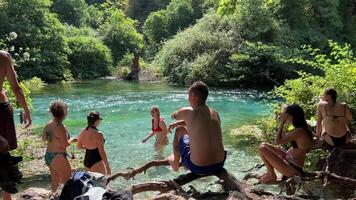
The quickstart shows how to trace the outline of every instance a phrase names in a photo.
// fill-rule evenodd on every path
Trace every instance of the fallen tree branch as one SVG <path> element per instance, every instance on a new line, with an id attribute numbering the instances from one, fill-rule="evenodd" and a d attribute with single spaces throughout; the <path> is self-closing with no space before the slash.
<path id="1" fill-rule="evenodd" d="M 127 172 L 119 172 L 114 175 L 108 178 L 107 184 L 108 183 L 114 180 L 119 177 L 123 177 L 128 180 L 128 179 L 132 178 L 136 175 L 143 172 L 145 173 L 147 169 L 152 168 L 150 167 L 163 166 L 169 166 L 168 160 L 167 159 L 163 160 L 155 160 L 151 161 L 136 169 L 131 169 L 131 171 Z"/>

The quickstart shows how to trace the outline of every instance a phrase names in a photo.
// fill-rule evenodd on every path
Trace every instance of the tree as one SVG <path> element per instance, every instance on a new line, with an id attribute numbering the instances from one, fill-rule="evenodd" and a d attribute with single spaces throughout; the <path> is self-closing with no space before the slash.
<path id="1" fill-rule="evenodd" d="M 136 27 L 135 21 L 125 16 L 125 15 L 121 10 L 113 9 L 108 12 L 109 16 L 101 27 L 99 31 L 103 38 L 104 43 L 111 49 L 114 60 L 114 63 L 116 63 L 128 52 L 140 52 L 143 47 L 143 36 L 137 32 Z"/>
<path id="2" fill-rule="evenodd" d="M 17 49 L 21 48 L 30 48 L 31 59 L 23 63 L 20 67 L 16 69 L 21 79 L 27 79 L 36 76 L 47 82 L 59 81 L 65 79 L 64 72 L 68 65 L 67 57 L 66 53 L 68 49 L 65 41 L 64 30 L 63 26 L 53 13 L 50 13 L 49 9 L 51 4 L 51 0 L 4 0 L 0 5 L 0 12 L 6 18 L 7 23 L 2 24 L 0 32 L 0 37 L 10 32 L 16 32 L 18 36 L 10 45 Z"/>
<path id="3" fill-rule="evenodd" d="M 58 14 L 58 16 L 61 21 L 73 26 L 80 27 L 86 25 L 88 21 L 89 16 L 88 13 L 88 6 L 84 0 L 54 0 L 53 4 L 52 4 L 51 8 L 54 12 Z"/>

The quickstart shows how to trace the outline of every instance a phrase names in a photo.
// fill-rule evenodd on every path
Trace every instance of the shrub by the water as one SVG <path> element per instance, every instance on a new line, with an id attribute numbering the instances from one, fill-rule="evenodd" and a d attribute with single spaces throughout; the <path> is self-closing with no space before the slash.
<path id="1" fill-rule="evenodd" d="M 70 53 L 68 56 L 69 61 L 71 64 L 70 69 L 74 79 L 91 79 L 110 75 L 112 71 L 112 59 L 110 49 L 106 46 L 98 39 L 91 37 L 80 36 L 76 37 L 72 37 L 67 39 L 68 45 L 70 49 Z"/>

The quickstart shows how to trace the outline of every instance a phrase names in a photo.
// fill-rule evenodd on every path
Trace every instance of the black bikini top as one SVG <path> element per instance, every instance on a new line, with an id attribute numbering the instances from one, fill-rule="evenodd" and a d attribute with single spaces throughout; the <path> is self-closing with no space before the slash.
<path id="1" fill-rule="evenodd" d="M 325 104 L 325 109 L 326 115 L 323 117 L 331 117 L 335 120 L 340 117 L 345 117 L 346 115 L 346 103 L 344 106 L 344 115 L 332 115 L 328 114 L 328 110 L 326 105 Z"/>
<path id="2" fill-rule="evenodd" d="M 90 125 L 88 126 L 87 126 L 85 130 L 89 130 L 87 129 L 91 128 L 99 132 L 99 130 L 94 126 Z"/>

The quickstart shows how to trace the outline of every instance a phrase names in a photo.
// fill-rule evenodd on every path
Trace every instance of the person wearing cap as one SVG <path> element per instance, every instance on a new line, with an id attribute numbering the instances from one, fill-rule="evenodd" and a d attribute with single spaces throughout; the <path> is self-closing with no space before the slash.
<path id="1" fill-rule="evenodd" d="M 103 133 L 99 131 L 97 127 L 98 127 L 102 119 L 99 112 L 90 112 L 87 117 L 87 127 L 83 130 L 81 132 L 78 138 L 77 147 L 80 149 L 86 149 L 85 155 L 84 162 L 85 169 L 88 171 L 101 173 L 105 175 L 111 175 L 111 170 L 108 161 L 106 153 L 104 148 L 104 144 L 105 140 L 104 141 Z"/>

